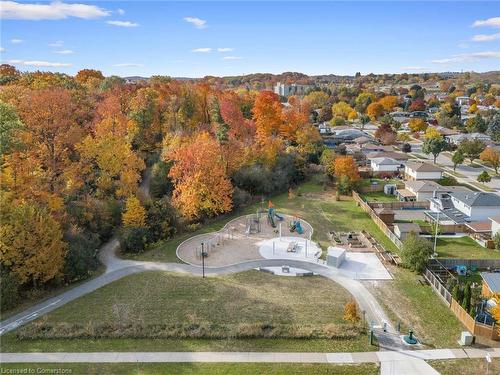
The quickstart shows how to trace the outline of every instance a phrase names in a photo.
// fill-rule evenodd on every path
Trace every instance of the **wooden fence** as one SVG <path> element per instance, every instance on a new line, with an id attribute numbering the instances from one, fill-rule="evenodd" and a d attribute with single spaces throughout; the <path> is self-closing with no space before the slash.
<path id="1" fill-rule="evenodd" d="M 412 202 L 413 201 L 407 202 L 402 202 L 396 201 L 398 202 L 371 202 L 367 203 L 374 209 L 377 208 L 386 208 L 394 210 L 416 209 L 420 210 L 429 209 L 430 207 L 430 202 L 422 202 L 418 201 Z"/>
<path id="2" fill-rule="evenodd" d="M 491 325 L 487 325 L 476 321 L 473 317 L 469 315 L 467 311 L 463 309 L 457 301 L 452 297 L 450 293 L 433 273 L 427 268 L 424 273 L 424 278 L 428 281 L 432 288 L 442 299 L 447 305 L 462 324 L 474 335 L 484 337 L 493 340 L 500 340 L 499 326 L 495 324 Z"/>
<path id="3" fill-rule="evenodd" d="M 457 266 L 462 265 L 469 267 L 467 268 L 474 267 L 481 269 L 485 269 L 489 268 L 493 269 L 500 268 L 500 259 L 467 259 L 445 258 L 440 258 L 439 260 L 446 268 L 451 269 Z"/>
<path id="4" fill-rule="evenodd" d="M 392 231 L 378 216 L 371 206 L 361 198 L 361 197 L 357 192 L 353 191 L 352 195 L 354 199 L 363 210 L 371 217 L 374 222 L 379 228 L 398 248 L 402 248 L 402 243 L 396 235 Z"/>

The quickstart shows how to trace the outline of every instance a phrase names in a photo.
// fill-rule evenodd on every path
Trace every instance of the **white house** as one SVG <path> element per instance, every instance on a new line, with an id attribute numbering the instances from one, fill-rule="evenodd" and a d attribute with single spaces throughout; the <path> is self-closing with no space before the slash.
<path id="1" fill-rule="evenodd" d="M 433 181 L 427 180 L 411 180 L 405 182 L 405 188 L 396 190 L 396 194 L 401 201 L 425 201 L 434 198 L 446 198 L 450 196 L 450 194 L 458 192 L 465 192 L 472 193 L 471 189 L 461 186 L 443 186 Z"/>
<path id="2" fill-rule="evenodd" d="M 491 222 L 491 228 L 492 236 L 494 236 L 498 233 L 500 233 L 500 216 L 495 216 L 489 218 Z"/>
<path id="3" fill-rule="evenodd" d="M 452 220 L 456 223 L 460 223 L 478 221 L 488 221 L 493 217 L 497 217 L 500 210 L 500 196 L 494 193 L 478 192 L 457 192 L 450 194 L 450 198 L 434 198 L 430 199 L 430 209 L 434 212 L 439 212 Z"/>
<path id="4" fill-rule="evenodd" d="M 394 159 L 390 158 L 380 157 L 382 158 L 376 158 L 370 159 L 370 166 L 372 171 L 375 172 L 386 172 L 397 173 L 403 166 L 400 162 Z"/>
<path id="5" fill-rule="evenodd" d="M 431 164 L 420 162 L 407 162 L 405 166 L 405 178 L 408 180 L 438 180 L 442 178 L 443 169 Z"/>
<path id="6" fill-rule="evenodd" d="M 466 133 L 468 134 L 463 134 L 449 135 L 445 136 L 445 140 L 446 139 L 451 143 L 457 145 L 459 145 L 462 141 L 467 140 L 480 140 L 486 143 L 491 143 L 491 137 L 485 134 L 479 133 Z"/>

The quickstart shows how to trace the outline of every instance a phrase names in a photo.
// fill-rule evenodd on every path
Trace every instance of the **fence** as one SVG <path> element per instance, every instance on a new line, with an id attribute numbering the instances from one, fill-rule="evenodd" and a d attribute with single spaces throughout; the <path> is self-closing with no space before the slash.
<path id="1" fill-rule="evenodd" d="M 371 217 L 374 222 L 379 228 L 398 248 L 402 248 L 402 243 L 399 239 L 391 230 L 378 216 L 371 206 L 361 198 L 357 192 L 353 191 L 352 195 L 354 199 L 363 210 Z"/>
<path id="2" fill-rule="evenodd" d="M 475 267 L 478 269 L 485 269 L 490 268 L 494 269 L 496 268 L 500 268 L 500 259 L 466 259 L 444 258 L 439 258 L 440 262 L 448 269 L 452 269 L 458 266 L 465 266 L 469 268 L 471 267 Z"/>
<path id="3" fill-rule="evenodd" d="M 394 210 L 417 209 L 423 210 L 430 208 L 430 202 L 411 201 L 409 202 L 369 202 L 369 204 L 373 209 L 378 208 L 386 208 Z"/>
<path id="4" fill-rule="evenodd" d="M 459 303 L 452 297 L 450 293 L 433 273 L 427 268 L 424 273 L 424 278 L 428 281 L 432 288 L 443 300 L 458 319 L 472 334 L 494 340 L 500 340 L 499 328 L 496 324 L 488 325 L 477 322 L 473 317 L 469 315 L 467 311 L 461 307 Z"/>
<path id="5" fill-rule="evenodd" d="M 424 277 L 429 283 L 434 290 L 444 301 L 449 307 L 453 299 L 452 298 L 451 293 L 449 292 L 439 280 L 427 267 L 423 275 Z"/>

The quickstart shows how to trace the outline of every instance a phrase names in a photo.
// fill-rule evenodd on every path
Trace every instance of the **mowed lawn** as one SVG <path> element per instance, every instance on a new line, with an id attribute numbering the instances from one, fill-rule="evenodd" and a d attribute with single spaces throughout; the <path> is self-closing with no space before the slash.
<path id="1" fill-rule="evenodd" d="M 375 375 L 379 373 L 379 366 L 375 364 L 345 365 L 313 364 L 257 363 L 212 364 L 208 363 L 169 363 L 161 364 L 157 363 L 109 364 L 98 363 L 86 364 L 81 363 L 49 364 L 39 363 L 41 364 L 0 364 L 0 371 L 7 374 L 9 370 L 22 369 L 33 369 L 35 374 L 37 370 L 60 368 L 71 370 L 71 375 L 99 375 L 103 374 L 112 375 L 170 375 L 175 374 L 192 375 L 196 374 L 211 375 L 231 375 L 235 374 L 244 375 L 300 375 L 304 374 L 327 375 Z"/>
<path id="2" fill-rule="evenodd" d="M 320 277 L 281 277 L 258 271 L 251 271 L 225 276 L 203 278 L 156 271 L 131 275 L 101 288 L 66 305 L 46 315 L 42 320 L 48 323 L 70 323 L 82 325 L 93 322 L 102 323 L 141 324 L 170 323 L 227 324 L 254 323 L 289 324 L 300 325 L 345 324 L 342 319 L 344 304 L 353 297 L 338 284 Z M 77 339 L 19 340 L 14 331 L 2 337 L 2 351 L 121 351 L 322 351 L 365 351 L 374 349 L 363 334 L 351 339 L 279 339 L 269 338 L 247 339 L 131 339 Z"/>
<path id="3" fill-rule="evenodd" d="M 500 251 L 491 249 L 487 249 L 481 246 L 468 236 L 453 238 L 438 238 L 436 251 L 437 251 L 439 257 L 444 258 L 480 259 L 496 259 L 500 258 Z"/>
<path id="4" fill-rule="evenodd" d="M 311 324 L 342 323 L 343 305 L 352 298 L 349 293 L 339 285 L 320 277 L 281 277 L 258 271 L 251 271 L 225 276 L 201 278 L 200 277 L 156 271 L 131 275 L 107 285 L 48 314 L 46 318 L 49 323 L 63 322 L 84 324 L 97 321 L 101 323 L 141 323 L 145 324 L 166 323 L 188 323 L 192 322 L 222 324 L 251 323 Z"/>

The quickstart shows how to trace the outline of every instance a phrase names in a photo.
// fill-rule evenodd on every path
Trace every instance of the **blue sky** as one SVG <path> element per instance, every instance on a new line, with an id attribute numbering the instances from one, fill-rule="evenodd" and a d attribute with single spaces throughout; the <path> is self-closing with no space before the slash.
<path id="1" fill-rule="evenodd" d="M 500 2 L 273 2 L 205 2 L 130 1 L 94 2 L 81 1 L 52 3 L 31 1 L 1 1 L 1 61 L 14 64 L 21 70 L 50 70 L 73 74 L 83 68 L 97 68 L 107 75 L 161 75 L 196 77 L 207 75 L 233 75 L 259 72 L 280 73 L 286 71 L 297 71 L 309 74 L 397 73 L 402 72 L 465 70 L 484 71 L 500 69 Z"/>

